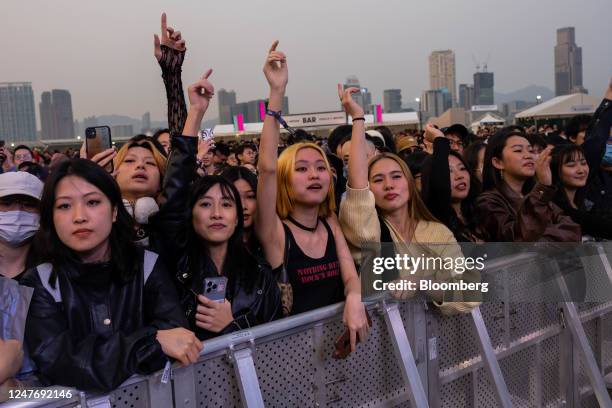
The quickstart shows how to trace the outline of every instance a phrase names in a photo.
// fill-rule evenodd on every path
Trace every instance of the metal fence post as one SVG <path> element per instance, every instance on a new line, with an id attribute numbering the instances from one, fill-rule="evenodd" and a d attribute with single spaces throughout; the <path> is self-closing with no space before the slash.
<path id="1" fill-rule="evenodd" d="M 492 381 L 496 391 L 496 395 L 499 406 L 505 408 L 511 408 L 512 406 L 510 395 L 494 351 L 491 342 L 491 340 L 482 317 L 479 306 L 471 310 L 471 320 L 476 336 L 484 365 Z"/>
<path id="2" fill-rule="evenodd" d="M 411 399 L 414 405 L 418 408 L 429 408 L 428 400 L 419 374 L 411 347 L 407 337 L 397 303 L 387 303 L 383 301 L 381 305 L 384 315 L 386 325 L 393 344 L 395 355 L 398 361 L 405 382 L 411 394 Z"/>
<path id="3" fill-rule="evenodd" d="M 178 369 L 173 372 L 173 378 L 174 392 L 175 406 L 178 408 L 194 408 L 197 404 L 195 380 L 195 371 L 194 364 L 186 367 Z"/>
<path id="4" fill-rule="evenodd" d="M 247 348 L 241 349 L 237 351 L 230 347 L 230 355 L 234 368 L 236 377 L 238 381 L 239 385 L 242 403 L 243 407 L 254 408 L 264 407 L 263 399 L 260 387 L 252 356 L 252 348 Z"/>

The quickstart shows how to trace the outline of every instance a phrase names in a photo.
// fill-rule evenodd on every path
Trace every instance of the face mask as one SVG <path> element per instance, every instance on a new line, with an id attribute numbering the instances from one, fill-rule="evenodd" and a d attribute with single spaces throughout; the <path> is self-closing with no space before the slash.
<path id="1" fill-rule="evenodd" d="M 39 230 L 39 215 L 37 214 L 24 211 L 10 211 L 6 212 L 0 212 L 0 239 L 12 246 L 18 246 L 33 236 Z"/>
<path id="2" fill-rule="evenodd" d="M 607 144 L 606 147 L 605 153 L 603 159 L 603 164 L 608 166 L 612 166 L 612 144 Z"/>

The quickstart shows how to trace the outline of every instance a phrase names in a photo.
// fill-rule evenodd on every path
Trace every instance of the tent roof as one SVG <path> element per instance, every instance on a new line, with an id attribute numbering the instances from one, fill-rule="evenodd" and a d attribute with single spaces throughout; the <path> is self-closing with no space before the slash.
<path id="1" fill-rule="evenodd" d="M 476 127 L 484 123 L 505 123 L 505 120 L 491 113 L 487 113 L 481 118 L 470 125 L 472 127 Z"/>
<path id="2" fill-rule="evenodd" d="M 519 113 L 515 117 L 520 119 L 523 118 L 549 118 L 556 117 L 573 116 L 581 114 L 593 114 L 600 101 L 596 98 L 587 94 L 577 93 L 574 94 L 559 96 L 537 105 Z"/>

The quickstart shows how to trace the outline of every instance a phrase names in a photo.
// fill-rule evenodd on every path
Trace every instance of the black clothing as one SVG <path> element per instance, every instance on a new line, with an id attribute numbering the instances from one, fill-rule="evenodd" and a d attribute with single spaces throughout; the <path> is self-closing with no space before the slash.
<path id="1" fill-rule="evenodd" d="M 328 235 L 325 253 L 323 257 L 316 259 L 309 257 L 301 250 L 288 226 L 284 223 L 285 238 L 289 242 L 285 265 L 293 291 L 293 305 L 291 313 L 293 315 L 340 302 L 344 301 L 344 285 L 342 280 L 333 232 L 325 220 L 320 219 L 326 229 Z M 275 269 L 275 274 L 278 275 L 281 266 Z"/>
<path id="2" fill-rule="evenodd" d="M 167 360 L 156 337 L 157 331 L 188 325 L 181 310 L 175 288 L 168 277 L 168 272 L 160 262 L 156 261 L 149 276 L 145 278 L 144 255 L 140 252 L 143 259 L 139 272 L 130 281 L 121 282 L 111 276 L 110 264 L 86 264 L 67 262 L 54 271 L 57 279 L 43 279 L 39 269 L 30 269 L 20 283 L 35 288 L 28 315 L 25 338 L 32 358 L 40 371 L 42 383 L 72 386 L 81 390 L 107 392 L 113 390 L 133 374 L 149 374 L 162 368 Z"/>
<path id="3" fill-rule="evenodd" d="M 185 55 L 185 51 L 181 52 L 163 45 L 161 46 L 162 56 L 159 62 L 162 71 L 162 77 L 164 81 L 167 98 L 168 108 L 168 124 L 171 135 L 182 133 L 187 114 L 187 109 L 184 96 L 181 75 L 182 69 L 182 65 Z"/>
<path id="4" fill-rule="evenodd" d="M 607 143 L 612 125 L 612 100 L 604 99 L 596 111 L 586 131 L 585 140 L 582 146 L 590 170 L 589 179 L 587 187 L 587 200 L 591 203 L 587 203 L 587 210 L 609 211 L 612 206 L 612 172 L 608 171 L 602 170 L 600 166 L 605 152 Z"/>
<path id="5" fill-rule="evenodd" d="M 201 339 L 212 337 L 248 328 L 280 318 L 282 314 L 279 289 L 270 272 L 270 266 L 252 255 L 251 270 L 239 272 L 248 275 L 254 280 L 254 286 L 248 290 L 238 277 L 235 282 L 228 281 L 226 298 L 232 303 L 232 313 L 235 320 L 220 333 L 212 333 L 195 327 L 195 317 L 197 300 L 193 292 L 201 294 L 204 278 L 219 275 L 213 263 L 205 254 L 200 254 L 199 266 L 193 271 L 189 254 L 194 252 L 192 245 L 202 246 L 199 240 L 190 241 L 189 234 L 192 210 L 189 206 L 189 186 L 197 178 L 196 167 L 197 138 L 174 135 L 171 142 L 172 148 L 163 185 L 163 203 L 159 212 L 152 219 L 151 223 L 158 231 L 157 236 L 163 243 L 169 264 L 176 270 L 176 281 L 181 292 L 181 303 L 191 327 Z M 227 257 L 236 255 L 228 253 Z"/>

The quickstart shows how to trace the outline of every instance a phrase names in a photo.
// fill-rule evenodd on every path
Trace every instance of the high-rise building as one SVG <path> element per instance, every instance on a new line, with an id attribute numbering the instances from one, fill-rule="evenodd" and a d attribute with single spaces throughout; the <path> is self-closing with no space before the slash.
<path id="1" fill-rule="evenodd" d="M 372 114 L 372 98 L 370 93 L 367 88 L 362 88 L 360 84 L 359 80 L 356 76 L 352 75 L 347 78 L 344 85 L 344 89 L 351 87 L 355 87 L 361 89 L 361 92 L 353 95 L 355 102 L 361 106 L 366 114 Z"/>
<path id="2" fill-rule="evenodd" d="M 452 50 L 433 51 L 429 57 L 430 89 L 440 89 L 445 88 L 450 92 L 453 104 L 456 100 L 456 79 L 455 56 Z"/>
<path id="3" fill-rule="evenodd" d="M 219 115 L 219 124 L 233 124 L 233 109 L 236 104 L 236 95 L 235 91 L 226 91 L 225 89 L 221 89 L 218 93 Z"/>
<path id="4" fill-rule="evenodd" d="M 7 83 L 0 83 L 0 140 L 12 142 L 31 141 L 35 141 L 37 137 L 34 96 L 30 82 L 9 82 Z"/>
<path id="5" fill-rule="evenodd" d="M 246 123 L 251 123 L 262 122 L 262 118 L 260 116 L 260 105 L 263 101 L 265 107 L 266 101 L 262 99 L 257 99 L 259 100 L 255 100 L 247 102 L 247 114 L 244 119 Z"/>
<path id="6" fill-rule="evenodd" d="M 44 140 L 55 139 L 55 135 L 57 134 L 55 119 L 55 115 L 53 109 L 52 97 L 51 92 L 43 92 L 41 95 L 41 101 L 39 105 L 39 109 L 41 126 L 41 139 Z"/>
<path id="7" fill-rule="evenodd" d="M 494 75 L 492 72 L 488 72 L 478 72 L 474 73 L 474 105 L 494 105 Z"/>
<path id="8" fill-rule="evenodd" d="M 282 110 L 283 114 L 290 114 L 289 105 L 289 101 L 288 96 L 284 96 L 283 101 L 283 106 Z"/>
<path id="9" fill-rule="evenodd" d="M 68 90 L 59 90 L 55 89 L 50 92 L 43 92 L 41 95 L 41 102 L 39 106 L 41 118 L 41 139 L 45 140 L 56 139 L 71 139 L 75 137 L 74 121 L 72 107 L 71 96 Z"/>
<path id="10" fill-rule="evenodd" d="M 575 42 L 575 27 L 565 27 L 557 30 L 557 43 L 554 49 L 555 61 L 555 91 L 557 96 L 586 91 L 583 87 L 582 68 L 582 48 L 577 46 Z"/>
<path id="11" fill-rule="evenodd" d="M 383 95 L 384 113 L 396 113 L 402 111 L 402 98 L 400 89 L 389 89 L 383 91 Z"/>
<path id="12" fill-rule="evenodd" d="M 421 110 L 423 114 L 426 118 L 439 116 L 445 112 L 445 96 L 443 90 L 439 89 L 429 90 L 423 92 L 421 100 Z M 450 94 L 447 90 L 446 95 L 447 100 Z"/>
<path id="13" fill-rule="evenodd" d="M 111 134 L 113 138 L 129 138 L 133 136 L 134 136 L 133 125 L 116 125 L 111 127 Z"/>
<path id="14" fill-rule="evenodd" d="M 234 118 L 238 115 L 242 115 L 243 117 L 244 122 L 247 123 L 248 121 L 248 102 L 240 102 L 242 103 L 237 103 L 232 106 L 231 112 L 232 122 L 230 123 L 233 123 Z"/>
<path id="15" fill-rule="evenodd" d="M 474 103 L 474 86 L 469 84 L 459 84 L 459 101 L 458 106 L 466 110 L 470 110 Z"/>
<path id="16" fill-rule="evenodd" d="M 96 116 L 92 116 L 88 117 L 85 117 L 83 120 L 83 129 L 85 129 L 89 127 L 94 127 L 98 126 L 98 120 Z"/>
<path id="17" fill-rule="evenodd" d="M 146 112 L 142 117 L 142 125 L 141 132 L 146 134 L 146 133 L 151 131 L 151 119 L 150 112 Z"/>

